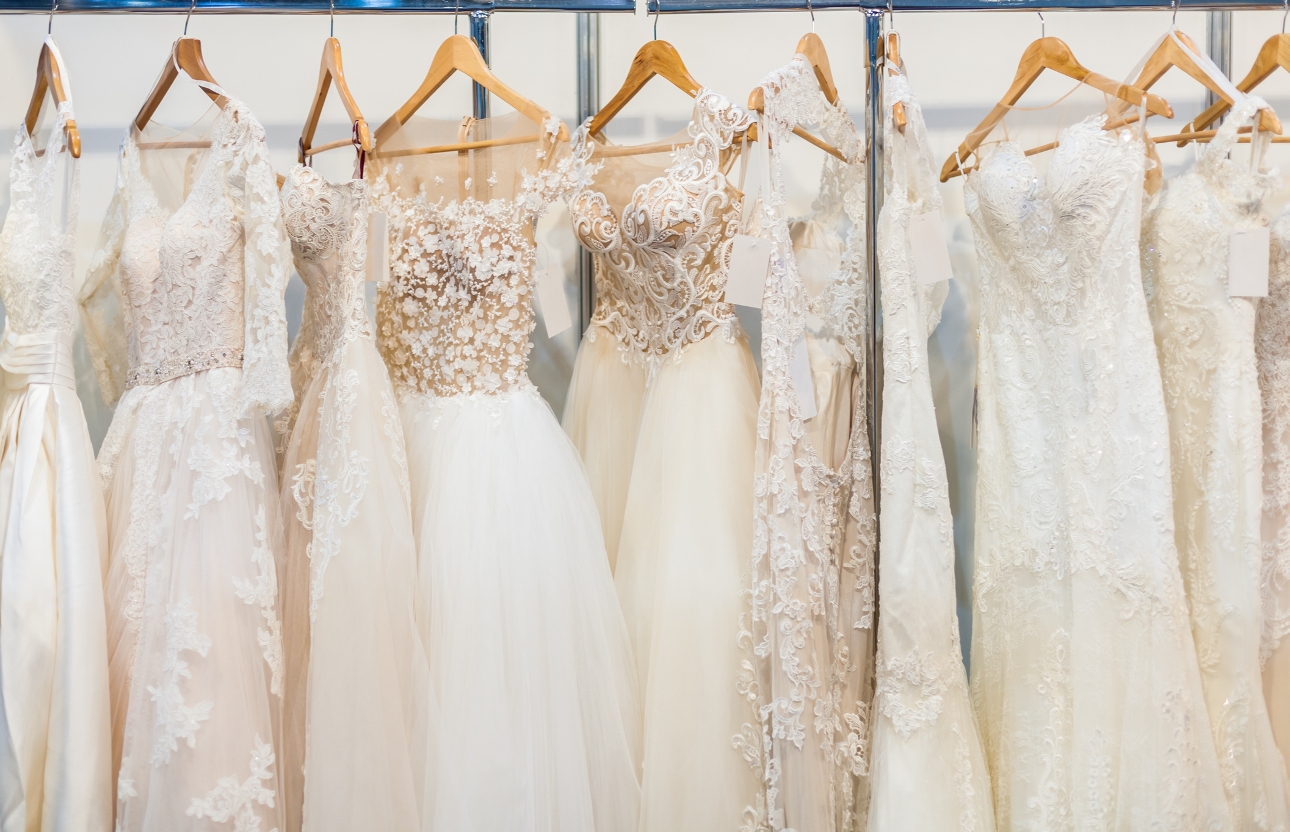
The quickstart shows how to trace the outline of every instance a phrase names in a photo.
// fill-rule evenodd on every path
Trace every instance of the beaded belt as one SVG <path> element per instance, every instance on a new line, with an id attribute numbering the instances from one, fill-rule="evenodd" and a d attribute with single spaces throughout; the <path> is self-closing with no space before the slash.
<path id="1" fill-rule="evenodd" d="M 241 368 L 243 361 L 243 353 L 241 349 L 231 348 L 216 348 L 187 356 L 163 360 L 153 365 L 131 369 L 127 375 L 126 390 L 138 386 L 152 386 L 177 378 L 210 369 L 229 367 Z"/>

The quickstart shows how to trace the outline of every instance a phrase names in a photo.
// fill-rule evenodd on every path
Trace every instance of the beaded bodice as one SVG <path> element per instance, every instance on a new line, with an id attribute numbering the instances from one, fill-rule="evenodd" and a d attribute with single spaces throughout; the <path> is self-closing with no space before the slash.
<path id="1" fill-rule="evenodd" d="M 389 213 L 391 277 L 378 291 L 377 342 L 399 395 L 421 393 L 442 396 L 503 393 L 529 385 L 526 368 L 534 320 L 533 295 L 536 260 L 534 226 L 543 209 L 571 187 L 571 165 L 567 158 L 557 160 L 552 151 L 560 123 L 554 119 L 538 128 L 539 139 L 468 154 L 444 154 L 455 169 L 429 167 L 435 161 L 413 156 L 370 169 L 373 208 Z M 481 134 L 498 134 L 496 119 L 489 129 L 475 127 Z M 398 134 L 384 146 L 397 148 L 402 135 Z"/>
<path id="2" fill-rule="evenodd" d="M 581 173 L 570 206 L 574 231 L 580 242 L 595 255 L 596 304 L 591 323 L 612 333 L 627 357 L 654 363 L 718 331 L 732 338 L 738 326 L 732 305 L 723 300 L 731 246 L 741 219 L 741 193 L 726 176 L 738 151 L 733 140 L 751 124 L 750 115 L 717 93 L 702 88 L 696 98 L 686 144 L 665 147 L 666 167 L 652 169 L 641 155 L 620 156 L 588 135 L 588 123 L 578 129 L 572 139 L 573 158 Z"/>

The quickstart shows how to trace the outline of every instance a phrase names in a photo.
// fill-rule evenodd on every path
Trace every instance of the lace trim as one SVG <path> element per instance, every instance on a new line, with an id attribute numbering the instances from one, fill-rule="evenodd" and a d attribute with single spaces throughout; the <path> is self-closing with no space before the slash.
<path id="1" fill-rule="evenodd" d="M 241 349 L 227 348 L 218 348 L 201 352 L 191 356 L 167 359 L 150 368 L 141 367 L 130 370 L 126 383 L 127 390 L 137 386 L 154 386 L 184 376 L 215 368 L 241 368 L 243 364 L 243 353 Z"/>

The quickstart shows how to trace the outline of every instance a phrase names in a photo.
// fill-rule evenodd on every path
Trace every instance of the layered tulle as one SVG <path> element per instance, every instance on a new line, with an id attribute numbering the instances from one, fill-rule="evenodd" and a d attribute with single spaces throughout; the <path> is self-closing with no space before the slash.
<path id="1" fill-rule="evenodd" d="M 742 335 L 732 342 L 716 334 L 685 348 L 679 359 L 661 362 L 647 392 L 621 538 L 615 579 L 635 651 L 645 722 L 641 825 L 642 832 L 700 832 L 738 828 L 749 796 L 756 788 L 758 779 L 731 742 L 740 732 L 748 708 L 736 685 L 743 656 L 737 642 L 745 574 L 752 545 L 753 471 L 759 384 L 751 353 Z"/>
<path id="2" fill-rule="evenodd" d="M 383 363 L 369 339 L 354 339 L 342 346 L 334 362 L 324 366 L 305 386 L 283 466 L 282 500 L 285 510 L 287 565 L 283 601 L 286 688 L 283 769 L 287 829 L 400 832 L 420 829 L 420 797 L 425 785 L 424 756 L 436 706 L 428 682 L 426 659 L 415 622 L 416 562 L 402 434 L 398 411 Z"/>
<path id="3" fill-rule="evenodd" d="M 116 829 L 125 832 L 161 832 L 283 828 L 279 748 L 283 663 L 277 602 L 282 549 L 272 437 L 267 419 L 237 416 L 241 370 L 218 368 L 128 390 L 119 404 L 99 459 L 106 488 L 110 562 L 106 593 L 117 807 Z"/>
<path id="4" fill-rule="evenodd" d="M 639 712 L 628 641 L 604 550 L 596 507 L 573 446 L 536 390 L 527 384 L 514 392 L 440 397 L 410 394 L 401 406 L 411 474 L 414 526 L 420 553 L 421 628 L 440 705 L 442 741 L 451 776 L 441 777 L 427 821 L 432 830 L 547 832 L 635 832 L 638 809 Z"/>
<path id="5" fill-rule="evenodd" d="M 49 830 L 104 832 L 112 828 L 110 737 L 103 582 L 107 559 L 107 535 L 97 469 L 80 404 L 73 387 L 46 383 L 22 384 L 26 377 L 9 372 L 0 429 L 0 517 L 0 677 L 0 828 L 6 832 Z"/>
<path id="6" fill-rule="evenodd" d="M 579 347 L 564 409 L 563 426 L 583 459 L 588 479 L 599 513 L 611 570 L 615 567 L 646 383 L 646 371 L 643 364 L 620 346 L 612 331 L 593 324 Z"/>

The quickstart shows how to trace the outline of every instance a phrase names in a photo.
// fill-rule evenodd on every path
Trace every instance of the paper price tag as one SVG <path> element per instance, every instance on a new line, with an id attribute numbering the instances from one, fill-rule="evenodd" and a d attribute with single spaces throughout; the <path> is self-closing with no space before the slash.
<path id="1" fill-rule="evenodd" d="M 1270 233 L 1268 227 L 1236 230 L 1231 232 L 1229 243 L 1228 276 L 1228 297 L 1266 297 L 1268 293 L 1270 247 Z"/>
<path id="2" fill-rule="evenodd" d="M 953 274 L 947 245 L 944 238 L 940 212 L 938 210 L 911 216 L 908 231 L 908 238 L 911 250 L 915 278 L 918 285 L 928 285 L 951 279 Z"/>
<path id="3" fill-rule="evenodd" d="M 535 266 L 536 287 L 538 300 L 548 338 L 552 338 L 571 327 L 572 323 L 568 305 L 564 291 L 564 282 L 561 275 L 548 269 Z"/>
<path id="4" fill-rule="evenodd" d="M 801 418 L 806 421 L 817 415 L 817 410 L 812 372 L 810 367 L 808 346 L 803 333 L 795 344 L 789 367 L 790 377 L 798 399 Z"/>
<path id="5" fill-rule="evenodd" d="M 383 285 L 388 281 L 390 273 L 389 255 L 388 216 L 385 212 L 373 212 L 368 216 L 367 257 L 367 281 Z"/>
<path id="6" fill-rule="evenodd" d="M 733 239 L 729 270 L 725 292 L 725 300 L 730 303 L 753 308 L 761 309 L 770 266 L 771 246 L 770 240 L 737 233 Z"/>

